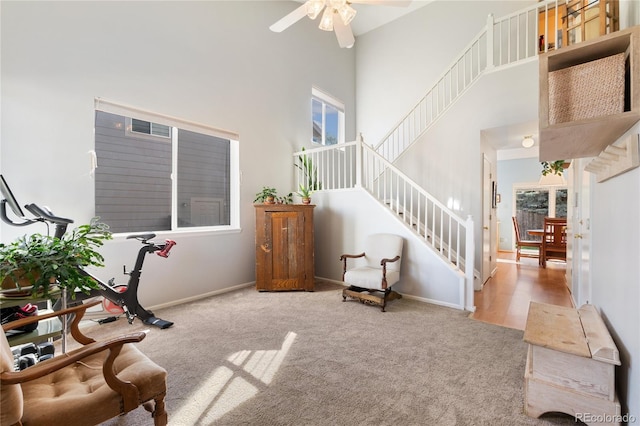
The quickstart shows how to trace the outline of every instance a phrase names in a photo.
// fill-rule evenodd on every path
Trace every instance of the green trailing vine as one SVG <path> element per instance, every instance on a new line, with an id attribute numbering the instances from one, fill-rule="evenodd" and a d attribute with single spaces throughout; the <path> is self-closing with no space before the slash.
<path id="1" fill-rule="evenodd" d="M 541 162 L 542 168 L 543 166 L 542 172 L 542 176 L 546 176 L 550 174 L 554 174 L 560 176 L 563 174 L 564 168 L 565 160 L 556 160 L 558 161 L 548 162 L 550 161 Z"/>

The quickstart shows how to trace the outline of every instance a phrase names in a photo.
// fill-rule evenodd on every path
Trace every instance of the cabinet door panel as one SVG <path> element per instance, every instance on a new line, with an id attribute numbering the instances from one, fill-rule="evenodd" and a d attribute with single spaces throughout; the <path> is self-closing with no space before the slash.
<path id="1" fill-rule="evenodd" d="M 301 235 L 303 231 L 302 220 L 303 216 L 297 212 L 267 212 L 267 222 L 270 226 L 267 233 L 272 248 L 269 261 L 271 273 L 271 287 L 275 289 L 282 288 L 303 288 L 302 280 L 304 272 L 303 267 L 303 251 L 298 249 L 298 245 L 302 240 L 303 236 Z"/>

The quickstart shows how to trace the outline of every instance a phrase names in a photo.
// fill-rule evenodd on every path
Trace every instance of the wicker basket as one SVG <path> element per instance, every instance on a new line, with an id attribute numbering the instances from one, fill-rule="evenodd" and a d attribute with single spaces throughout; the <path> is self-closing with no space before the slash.
<path id="1" fill-rule="evenodd" d="M 621 113 L 624 112 L 625 69 L 625 54 L 621 53 L 607 57 L 549 73 L 549 125 Z"/>

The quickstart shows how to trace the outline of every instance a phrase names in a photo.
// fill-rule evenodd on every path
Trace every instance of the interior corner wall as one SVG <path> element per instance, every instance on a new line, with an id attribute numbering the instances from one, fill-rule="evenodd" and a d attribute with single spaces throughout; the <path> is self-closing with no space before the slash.
<path id="1" fill-rule="evenodd" d="M 94 148 L 94 97 L 100 98 L 238 133 L 241 178 L 240 191 L 240 233 L 173 233 L 170 237 L 178 242 L 169 260 L 149 259 L 140 288 L 141 304 L 155 306 L 255 281 L 255 216 L 252 199 L 263 185 L 273 186 L 281 193 L 293 192 L 294 172 L 292 153 L 311 142 L 311 86 L 319 87 L 345 102 L 347 139 L 355 139 L 355 50 L 339 48 L 334 34 L 318 30 L 317 23 L 305 18 L 280 34 L 269 31 L 269 26 L 298 6 L 291 1 L 123 2 L 2 1 L 0 5 L 1 89 L 0 169 L 21 203 L 33 202 L 50 207 L 57 215 L 73 218 L 76 224 L 87 223 L 94 214 L 94 183 L 89 175 L 90 159 L 88 152 Z M 132 266 L 137 244 L 118 237 L 103 247 L 108 266 L 99 275 L 123 282 L 122 265 Z M 43 224 L 18 228 L 2 224 L 3 243 L 25 233 L 46 232 Z"/>

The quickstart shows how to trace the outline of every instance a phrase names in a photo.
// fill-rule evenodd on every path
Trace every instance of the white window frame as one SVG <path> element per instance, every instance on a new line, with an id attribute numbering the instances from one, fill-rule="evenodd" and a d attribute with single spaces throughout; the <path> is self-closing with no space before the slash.
<path id="1" fill-rule="evenodd" d="M 171 126 L 164 125 L 159 123 L 155 123 L 150 121 L 145 120 L 141 120 L 137 118 L 134 119 L 130 117 L 125 117 L 126 121 L 126 130 L 127 134 L 131 133 L 136 135 L 139 137 L 140 135 L 145 136 L 149 136 L 162 139 L 168 140 L 172 140 L 171 131 Z M 146 122 L 150 124 L 150 133 L 144 132 L 140 132 L 133 129 L 133 120 Z M 154 126 L 162 126 L 169 127 L 170 135 L 168 136 L 154 132 Z"/>
<path id="2" fill-rule="evenodd" d="M 319 101 L 322 105 L 321 141 L 316 143 L 313 139 L 313 133 L 311 139 L 312 143 L 327 146 L 325 133 L 326 127 L 326 108 L 328 104 L 338 111 L 338 137 L 337 144 L 343 144 L 345 141 L 345 107 L 343 102 L 329 94 L 316 87 L 312 87 L 312 96 L 311 105 L 313 105 L 313 100 Z M 313 129 L 313 110 L 311 110 L 311 115 L 312 127 Z"/>
<path id="3" fill-rule="evenodd" d="M 185 227 L 178 228 L 177 161 L 178 163 L 177 152 L 178 148 L 176 142 L 172 146 L 172 171 L 171 176 L 172 186 L 171 207 L 172 213 L 171 230 L 162 230 L 157 233 L 191 233 L 240 231 L 240 180 L 239 157 L 239 134 L 176 117 L 165 115 L 99 98 L 95 98 L 94 105 L 96 110 L 128 117 L 133 116 L 137 119 L 167 125 L 173 128 L 171 134 L 175 142 L 176 129 L 187 130 L 229 140 L 230 144 L 230 171 L 229 194 L 230 210 L 229 225 Z M 166 137 L 154 135 L 146 135 L 147 137 L 167 139 Z M 145 135 L 144 133 L 134 132 L 138 135 Z M 129 126 L 127 132 L 132 131 Z M 126 124 L 131 124 L 129 119 Z"/>

